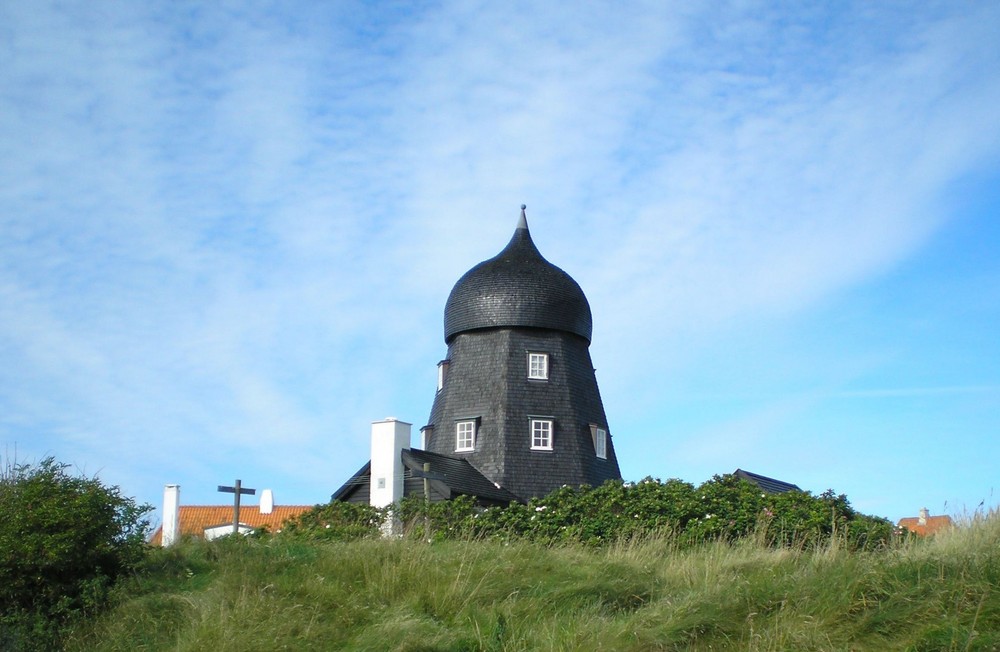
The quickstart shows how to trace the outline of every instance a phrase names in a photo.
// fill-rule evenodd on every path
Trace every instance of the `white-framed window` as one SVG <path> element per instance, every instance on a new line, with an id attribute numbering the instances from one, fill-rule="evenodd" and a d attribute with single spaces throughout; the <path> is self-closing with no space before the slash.
<path id="1" fill-rule="evenodd" d="M 591 425 L 591 429 L 594 447 L 596 456 L 601 459 L 607 459 L 607 432 L 605 429 L 595 425 Z"/>
<path id="2" fill-rule="evenodd" d="M 456 451 L 473 451 L 475 447 L 476 423 L 474 419 L 456 422 Z"/>
<path id="3" fill-rule="evenodd" d="M 553 421 L 548 419 L 530 419 L 531 443 L 531 449 L 536 450 L 552 450 Z"/>
<path id="4" fill-rule="evenodd" d="M 528 352 L 528 379 L 547 380 L 549 376 L 548 354 L 544 353 Z"/>

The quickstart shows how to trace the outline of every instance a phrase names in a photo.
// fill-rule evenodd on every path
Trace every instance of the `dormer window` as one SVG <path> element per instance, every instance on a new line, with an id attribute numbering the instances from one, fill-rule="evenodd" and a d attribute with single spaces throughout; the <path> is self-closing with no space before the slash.
<path id="1" fill-rule="evenodd" d="M 528 378 L 535 380 L 547 380 L 549 376 L 548 354 L 544 353 L 528 352 Z"/>
<path id="2" fill-rule="evenodd" d="M 599 459 L 607 459 L 607 432 L 604 428 L 591 424 L 591 430 L 595 453 Z"/>
<path id="3" fill-rule="evenodd" d="M 443 360 L 438 363 L 438 368 L 437 391 L 441 391 L 446 383 L 447 376 L 450 360 Z"/>
<path id="4" fill-rule="evenodd" d="M 549 419 L 530 419 L 531 445 L 531 450 L 553 450 L 553 421 Z"/>
<path id="5" fill-rule="evenodd" d="M 469 452 L 474 451 L 475 447 L 476 431 L 476 420 L 464 420 L 456 422 L 456 452 Z"/>

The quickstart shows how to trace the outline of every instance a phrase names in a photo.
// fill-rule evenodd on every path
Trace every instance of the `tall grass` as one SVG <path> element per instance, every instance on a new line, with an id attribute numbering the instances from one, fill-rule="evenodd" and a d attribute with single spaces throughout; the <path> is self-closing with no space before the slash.
<path id="1" fill-rule="evenodd" d="M 1000 650 L 1000 520 L 994 515 L 929 540 L 914 541 L 876 552 L 855 552 L 835 543 L 817 548 L 768 548 L 753 539 L 681 549 L 670 535 L 652 536 L 598 550 L 571 545 L 549 547 L 523 542 L 450 541 L 428 545 L 412 541 L 361 540 L 352 542 L 306 543 L 279 538 L 191 543 L 155 553 L 110 613 L 78 630 L 70 640 L 70 650 L 688 650 Z"/>

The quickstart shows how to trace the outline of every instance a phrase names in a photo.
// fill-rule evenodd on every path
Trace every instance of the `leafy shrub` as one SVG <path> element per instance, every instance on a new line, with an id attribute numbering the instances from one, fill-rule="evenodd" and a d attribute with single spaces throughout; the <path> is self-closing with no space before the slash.
<path id="1" fill-rule="evenodd" d="M 153 508 L 121 495 L 119 488 L 105 486 L 96 478 L 78 477 L 67 472 L 68 465 L 58 463 L 50 456 L 34 466 L 23 464 L 8 465 L 0 474 L 0 623 L 0 648 L 7 650 L 53 649 L 67 626 L 75 619 L 104 607 L 115 582 L 136 567 L 143 557 L 149 522 L 143 517 Z"/>
<path id="2" fill-rule="evenodd" d="M 348 540 L 377 535 L 384 516 L 381 510 L 368 505 L 334 501 L 324 505 L 318 505 L 283 524 L 282 535 L 318 540 Z"/>
<path id="3" fill-rule="evenodd" d="M 578 541 L 592 545 L 645 533 L 682 529 L 690 520 L 694 486 L 679 480 L 670 480 L 665 483 L 648 478 L 638 483 L 609 482 L 595 488 L 564 486 L 541 498 L 532 499 L 527 505 L 513 504 L 505 508 L 491 508 L 476 516 L 473 529 L 479 536 L 528 538 L 540 542 Z"/>
<path id="4" fill-rule="evenodd" d="M 733 475 L 717 475 L 696 489 L 693 504 L 697 512 L 691 519 L 683 531 L 682 540 L 693 542 L 717 539 L 735 539 L 746 536 L 756 531 L 759 522 L 767 517 L 767 494 L 754 485 Z"/>
<path id="5" fill-rule="evenodd" d="M 471 527 L 477 510 L 472 497 L 461 495 L 447 501 L 427 502 L 422 495 L 412 495 L 401 499 L 394 516 L 400 520 L 405 534 L 413 538 L 438 540 L 464 538 L 472 533 Z M 430 526 L 430 531 L 425 530 Z"/>
<path id="6" fill-rule="evenodd" d="M 469 496 L 427 504 L 420 494 L 403 498 L 391 516 L 400 521 L 407 536 L 432 540 L 476 538 L 509 540 L 522 539 L 547 544 L 574 542 L 593 546 L 667 532 L 682 546 L 717 540 L 732 540 L 753 536 L 772 546 L 815 546 L 837 537 L 856 549 L 883 545 L 893 537 L 893 528 L 887 520 L 856 513 L 845 496 L 828 491 L 818 496 L 800 490 L 773 495 L 734 475 L 720 475 L 698 486 L 676 479 L 661 481 L 650 477 L 636 483 L 610 481 L 598 487 L 562 487 L 545 496 L 503 507 L 479 508 Z M 338 502 L 316 507 L 285 526 L 285 531 L 320 539 L 350 539 L 376 535 L 389 512 L 362 505 Z"/>
<path id="7" fill-rule="evenodd" d="M 755 485 L 732 475 L 717 476 L 697 487 L 677 479 L 663 481 L 647 478 L 637 483 L 608 482 L 599 487 L 563 487 L 541 498 L 503 508 L 492 508 L 472 515 L 472 525 L 464 530 L 486 538 L 522 538 L 545 543 L 571 541 L 594 545 L 668 531 L 682 544 L 690 545 L 712 540 L 731 540 L 757 535 L 769 545 L 817 545 L 835 536 L 842 537 L 850 546 L 858 548 L 882 545 L 892 537 L 893 530 L 888 520 L 857 514 L 845 497 L 829 491 L 818 496 L 798 491 L 776 494 L 764 493 Z"/>

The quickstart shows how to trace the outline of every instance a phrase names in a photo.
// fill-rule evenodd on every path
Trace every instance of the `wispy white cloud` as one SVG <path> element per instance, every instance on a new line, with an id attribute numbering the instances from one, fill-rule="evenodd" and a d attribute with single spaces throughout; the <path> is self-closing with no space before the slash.
<path id="1" fill-rule="evenodd" d="M 697 351 L 736 329 L 798 313 L 911 257 L 950 218 L 937 202 L 953 181 L 998 157 L 1000 134 L 993 115 L 1000 100 L 996 8 L 979 4 L 926 8 L 780 9 L 757 3 L 701 8 L 595 3 L 571 10 L 548 5 L 449 2 L 386 10 L 357 3 L 289 8 L 210 5 L 13 4 L 0 8 L 0 424 L 21 449 L 104 461 L 108 471 L 148 497 L 167 479 L 197 482 L 237 465 L 329 492 L 366 454 L 367 422 L 390 413 L 419 422 L 431 407 L 434 362 L 442 355 L 441 312 L 450 285 L 471 265 L 497 252 L 509 236 L 522 200 L 542 253 L 578 278 L 595 308 L 595 353 L 611 415 L 649 408 L 665 376 L 699 360 Z"/>

